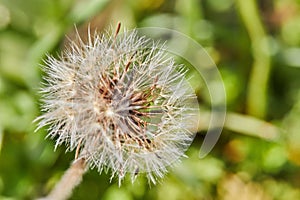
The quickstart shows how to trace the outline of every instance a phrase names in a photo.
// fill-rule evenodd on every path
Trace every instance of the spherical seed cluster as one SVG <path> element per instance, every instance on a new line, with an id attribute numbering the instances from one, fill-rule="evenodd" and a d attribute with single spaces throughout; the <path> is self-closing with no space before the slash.
<path id="1" fill-rule="evenodd" d="M 196 98 L 192 90 L 184 78 L 185 72 L 175 64 L 173 59 L 168 57 L 161 46 L 144 37 L 138 37 L 136 31 L 120 33 L 116 32 L 113 37 L 108 34 L 89 36 L 87 44 L 83 43 L 79 36 L 79 44 L 72 43 L 68 49 L 61 55 L 60 60 L 48 55 L 45 67 L 45 85 L 42 89 L 43 99 L 42 111 L 44 112 L 37 120 L 39 124 L 38 129 L 49 124 L 49 132 L 48 136 L 56 140 L 56 147 L 65 143 L 70 151 L 76 150 L 76 159 L 84 158 L 90 167 L 95 167 L 100 171 L 110 169 L 112 173 L 112 177 L 117 176 L 120 183 L 126 173 L 130 173 L 133 182 L 139 173 L 145 173 L 149 181 L 154 183 L 167 172 L 166 166 L 171 165 L 181 157 L 192 141 L 193 137 L 192 128 L 196 126 L 195 122 L 197 109 Z"/>

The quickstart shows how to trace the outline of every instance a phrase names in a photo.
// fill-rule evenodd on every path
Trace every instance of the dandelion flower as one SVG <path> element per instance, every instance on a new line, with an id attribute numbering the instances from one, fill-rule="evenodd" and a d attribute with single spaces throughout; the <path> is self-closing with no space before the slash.
<path id="1" fill-rule="evenodd" d="M 68 151 L 76 150 L 75 159 L 84 159 L 87 165 L 92 168 L 97 168 L 99 172 L 110 170 L 112 177 L 117 177 L 120 183 L 126 174 L 129 173 L 133 182 L 139 173 L 145 173 L 149 181 L 155 184 L 167 171 L 168 166 L 179 160 L 191 143 L 194 135 L 191 130 L 195 127 L 195 114 L 197 110 L 196 97 L 192 89 L 186 81 L 184 68 L 175 64 L 174 59 L 165 52 L 164 46 L 144 37 L 139 37 L 136 31 L 125 31 L 121 34 L 118 29 L 115 34 L 88 34 L 88 42 L 84 43 L 78 35 L 79 44 L 71 43 L 58 59 L 51 56 L 47 57 L 44 68 L 46 74 L 44 86 L 41 90 L 42 94 L 42 109 L 43 113 L 37 120 L 39 124 L 38 128 L 48 126 L 48 137 L 56 139 L 56 147 L 62 144 L 66 145 Z"/>

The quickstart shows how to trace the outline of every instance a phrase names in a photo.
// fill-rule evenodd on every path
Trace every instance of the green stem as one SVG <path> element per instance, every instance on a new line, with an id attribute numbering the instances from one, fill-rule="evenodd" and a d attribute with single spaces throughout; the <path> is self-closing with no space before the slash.
<path id="1" fill-rule="evenodd" d="M 0 127 L 0 155 L 1 153 L 2 146 L 3 140 L 4 132 L 1 126 Z"/>
<path id="2" fill-rule="evenodd" d="M 241 18 L 248 32 L 252 44 L 253 64 L 249 82 L 248 90 L 247 103 L 247 110 L 248 114 L 261 118 L 264 118 L 266 114 L 267 100 L 267 87 L 270 70 L 271 66 L 271 62 L 269 48 L 267 42 L 267 37 L 261 21 L 259 15 L 257 7 L 255 0 L 236 0 L 238 10 L 241 16 Z"/>
<path id="3" fill-rule="evenodd" d="M 262 138 L 262 139 L 275 141 L 279 139 L 280 139 L 280 129 L 272 124 L 254 117 L 249 116 L 235 113 L 227 113 L 226 116 L 224 127 L 224 129 L 250 136 Z M 210 112 L 202 112 L 200 115 L 198 131 L 207 130 L 209 125 L 211 114 Z"/>

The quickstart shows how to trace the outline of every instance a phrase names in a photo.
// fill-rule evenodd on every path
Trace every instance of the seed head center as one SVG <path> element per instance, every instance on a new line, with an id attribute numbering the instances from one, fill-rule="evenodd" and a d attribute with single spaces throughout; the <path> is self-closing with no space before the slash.
<path id="1" fill-rule="evenodd" d="M 105 112 L 105 115 L 109 117 L 113 117 L 114 116 L 114 112 L 112 108 L 110 107 L 109 106 Z"/>

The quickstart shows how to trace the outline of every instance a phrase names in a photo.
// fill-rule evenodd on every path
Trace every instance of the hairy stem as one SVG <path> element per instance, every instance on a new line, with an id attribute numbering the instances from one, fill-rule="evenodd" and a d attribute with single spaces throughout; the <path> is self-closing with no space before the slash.
<path id="1" fill-rule="evenodd" d="M 82 179 L 83 174 L 86 172 L 86 163 L 84 159 L 78 159 L 73 162 L 70 167 L 64 174 L 61 179 L 49 194 L 49 195 L 43 198 L 39 199 L 40 200 L 64 200 L 68 199 L 71 195 L 74 188 L 79 185 Z"/>

